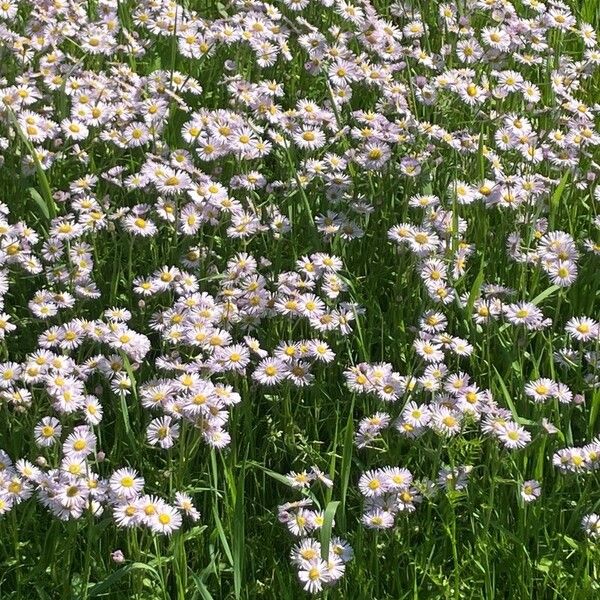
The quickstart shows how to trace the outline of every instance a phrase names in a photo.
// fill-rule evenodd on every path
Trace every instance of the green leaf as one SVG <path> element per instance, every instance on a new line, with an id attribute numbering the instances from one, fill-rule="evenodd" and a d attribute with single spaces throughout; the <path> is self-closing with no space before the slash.
<path id="1" fill-rule="evenodd" d="M 320 532 L 321 550 L 321 557 L 326 561 L 328 560 L 329 552 L 329 547 L 331 539 L 334 517 L 337 509 L 340 503 L 339 501 L 332 501 L 326 506 L 323 525 Z"/>
<path id="2" fill-rule="evenodd" d="M 128 356 L 122 351 L 118 351 L 123 361 L 126 372 L 132 384 L 132 391 L 133 395 L 136 400 L 138 399 L 137 390 L 137 385 L 135 376 L 133 371 Z"/>
<path id="3" fill-rule="evenodd" d="M 46 208 L 44 212 L 48 219 L 57 217 L 57 209 L 54 201 L 49 183 L 44 170 L 41 164 L 34 147 L 28 139 L 23 133 L 13 110 L 9 106 L 7 112 L 9 120 L 23 143 L 27 149 L 34 163 L 38 179 L 42 192 L 41 197 Z"/>
<path id="4" fill-rule="evenodd" d="M 195 526 L 188 530 L 183 533 L 183 539 L 185 543 L 191 540 L 196 538 L 201 537 L 202 533 L 208 528 L 205 524 L 204 526 Z"/>
<path id="5" fill-rule="evenodd" d="M 467 315 L 471 315 L 475 301 L 476 301 L 480 294 L 480 292 L 484 279 L 484 264 L 482 259 L 480 268 L 477 276 L 473 284 L 468 298 L 467 305 L 466 309 Z"/>
<path id="6" fill-rule="evenodd" d="M 245 462 L 244 460 L 236 487 L 236 492 L 233 521 L 232 542 L 233 569 L 234 575 L 234 590 L 236 599 L 240 598 L 242 586 L 244 570 L 245 546 L 245 514 L 244 510 L 245 506 L 244 500 L 245 492 Z"/>
<path id="7" fill-rule="evenodd" d="M 579 550 L 579 545 L 576 540 L 566 535 L 561 536 L 565 542 L 572 548 L 576 550 Z"/>
<path id="8" fill-rule="evenodd" d="M 198 591 L 201 597 L 205 600 L 214 600 L 213 597 L 208 590 L 206 586 L 202 580 L 199 576 L 192 572 L 191 575 L 196 585 Z"/>
<path id="9" fill-rule="evenodd" d="M 544 300 L 554 294 L 558 290 L 562 287 L 554 284 L 542 292 L 531 301 L 531 303 L 537 306 Z"/>
<path id="10" fill-rule="evenodd" d="M 220 2 L 217 2 L 216 5 L 217 10 L 220 16 L 226 19 L 229 19 L 230 17 L 228 13 L 224 4 Z"/>
<path id="11" fill-rule="evenodd" d="M 32 198 L 37 204 L 47 220 L 50 220 L 50 214 L 46 203 L 37 190 L 33 188 L 29 188 L 29 192 Z"/>
<path id="12" fill-rule="evenodd" d="M 559 203 L 566 186 L 568 180 L 570 175 L 570 171 L 566 171 L 560 181 L 557 187 L 551 197 L 551 206 L 555 208 Z"/>
<path id="13" fill-rule="evenodd" d="M 499 385 L 502 391 L 504 397 L 512 414 L 515 421 L 520 424 L 535 425 L 535 422 L 524 418 L 519 416 L 510 394 L 503 379 L 494 365 L 492 367 L 496 373 Z"/>
<path id="14" fill-rule="evenodd" d="M 546 558 L 543 558 L 536 564 L 536 568 L 540 571 L 545 573 L 549 573 L 551 568 L 555 567 L 554 566 L 554 565 L 550 559 Z"/>
<path id="15" fill-rule="evenodd" d="M 353 415 L 355 398 L 353 394 L 344 435 L 343 451 L 340 476 L 341 482 L 341 491 L 342 519 L 345 519 L 345 512 L 347 493 L 349 484 L 353 446 L 354 430 L 354 422 Z"/>
<path id="16" fill-rule="evenodd" d="M 212 511 L 217 533 L 228 561 L 232 567 L 234 564 L 234 560 L 220 516 L 219 515 L 218 504 L 215 500 L 212 504 Z M 215 488 L 217 487 L 218 481 L 218 472 L 215 451 L 214 453 L 214 448 L 211 452 L 211 465 Z"/>
<path id="17" fill-rule="evenodd" d="M 554 228 L 554 223 L 556 214 L 570 174 L 570 172 L 566 171 L 552 195 L 550 199 L 550 207 L 549 215 L 550 229 Z"/>
<path id="18" fill-rule="evenodd" d="M 132 571 L 137 570 L 149 571 L 158 580 L 160 580 L 160 575 L 154 568 L 146 564 L 137 562 L 123 567 L 112 573 L 105 579 L 92 587 L 89 591 L 87 597 L 92 598 L 97 597 L 101 595 L 105 595 L 109 589 L 126 575 Z"/>
<path id="19" fill-rule="evenodd" d="M 121 392 L 120 397 L 120 405 L 123 419 L 126 433 L 128 437 L 131 435 L 131 426 L 129 416 L 129 410 L 126 399 L 125 394 Z"/>
<path id="20" fill-rule="evenodd" d="M 590 438 L 591 438 L 596 430 L 596 423 L 600 414 L 600 390 L 594 390 L 592 397 L 591 407 L 589 416 L 588 425 L 588 430 Z"/>
<path id="21" fill-rule="evenodd" d="M 287 486 L 291 485 L 288 478 L 265 467 L 259 463 L 254 461 L 248 461 L 247 464 L 251 466 L 259 468 L 269 476 L 279 482 Z"/>

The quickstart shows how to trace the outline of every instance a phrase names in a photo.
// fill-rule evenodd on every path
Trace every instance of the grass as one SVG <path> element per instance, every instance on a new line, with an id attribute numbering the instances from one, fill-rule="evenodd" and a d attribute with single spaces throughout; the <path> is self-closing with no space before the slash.
<path id="1" fill-rule="evenodd" d="M 518 228 L 530 237 L 533 230 L 517 223 L 517 214 L 476 204 L 449 207 L 468 224 L 464 237 L 476 250 L 465 274 L 454 281 L 457 292 L 467 298 L 466 309 L 456 303 L 444 308 L 452 334 L 468 339 L 475 349 L 470 358 L 447 357 L 449 372 L 465 371 L 534 434 L 524 451 L 507 451 L 471 424 L 457 437 L 445 439 L 430 431 L 414 442 L 389 429 L 364 451 L 353 446 L 359 420 L 383 409 L 397 417 L 403 404 L 387 406 L 374 398 L 349 392 L 342 371 L 358 362 L 390 362 L 401 374 L 422 373 L 422 365 L 412 346 L 421 313 L 434 306 L 417 274 L 418 258 L 388 241 L 387 232 L 395 224 L 422 218 L 406 201 L 414 194 L 429 193 L 446 199 L 450 181 L 477 182 L 492 174 L 481 152 L 464 155 L 440 144 L 417 179 L 399 175 L 398 162 L 410 148 L 397 143 L 390 163 L 380 171 L 349 170 L 353 196 L 366 198 L 376 209 L 360 223 L 366 232 L 360 240 L 325 239 L 314 229 L 314 216 L 335 208 L 317 181 L 303 188 L 298 171 L 303 151 L 278 147 L 262 160 L 244 161 L 231 156 L 217 163 L 220 182 L 257 168 L 271 181 L 291 182 L 282 192 L 261 190 L 248 195 L 260 207 L 277 206 L 292 222 L 292 232 L 276 239 L 269 231 L 240 241 L 227 236 L 227 222 L 203 227 L 192 240 L 166 225 L 155 238 L 134 238 L 117 227 L 86 238 L 93 245 L 94 277 L 103 296 L 61 312 L 56 324 L 78 317 L 94 319 L 115 304 L 132 312 L 131 328 L 151 336 L 150 357 L 135 366 L 122 354 L 134 393 L 120 398 L 95 374 L 90 389 L 99 384 L 105 416 L 97 431 L 106 459 L 91 461 L 102 477 L 128 463 L 144 474 L 146 489 L 169 498 L 182 489 L 191 494 L 203 517 L 166 538 L 140 528 L 117 529 L 109 513 L 61 523 L 32 498 L 0 518 L 0 598 L 180 600 L 276 598 L 294 600 L 303 595 L 288 556 L 294 541 L 277 518 L 277 506 L 300 497 L 281 475 L 316 465 L 335 480 L 332 490 L 316 490 L 314 499 L 326 514 L 319 540 L 325 557 L 332 533 L 349 540 L 355 555 L 340 583 L 323 593 L 327 599 L 534 599 L 588 600 L 599 596 L 600 549 L 580 531 L 582 515 L 600 511 L 599 474 L 562 474 L 551 464 L 552 455 L 563 447 L 588 443 L 600 432 L 600 392 L 585 380 L 582 366 L 566 371 L 552 357 L 564 342 L 564 325 L 571 316 L 597 316 L 600 274 L 596 255 L 582 254 L 577 281 L 568 288 L 553 287 L 541 270 L 509 260 L 504 240 Z M 196 269 L 202 291 L 219 294 L 228 258 L 241 251 L 269 259 L 271 275 L 294 269 L 296 260 L 315 251 L 340 255 L 349 289 L 345 299 L 365 308 L 350 336 L 327 336 L 337 361 L 315 371 L 314 385 L 300 389 L 287 382 L 271 389 L 259 385 L 249 377 L 231 374 L 222 377 L 240 393 L 243 401 L 231 411 L 231 443 L 223 452 L 209 448 L 186 421 L 176 446 L 165 451 L 149 447 L 145 438 L 149 417 L 138 401 L 137 386 L 157 375 L 154 362 L 165 344 L 148 326 L 152 314 L 173 304 L 169 294 L 147 299 L 142 306 L 132 291 L 134 278 L 164 265 L 176 265 L 193 243 L 216 252 Z M 31 143 L 18 130 L 13 111 L 0 115 L 0 136 L 14 130 L 0 170 L 0 195 L 10 208 L 12 223 L 22 218 L 45 238 L 54 217 L 68 210 L 52 196 L 84 172 L 99 176 L 117 164 L 134 173 L 144 161 L 146 149 L 119 149 L 91 136 L 84 144 L 90 159 L 86 169 L 69 155 L 44 171 Z M 303 66 L 308 56 L 293 41 L 291 61 L 260 70 L 247 46 L 219 47 L 213 56 L 190 60 L 178 54 L 174 36 L 157 38 L 146 31 L 141 35 L 152 42 L 145 56 L 120 55 L 140 76 L 162 69 L 198 78 L 205 92 L 185 99 L 194 109 L 227 107 L 231 96 L 222 84 L 224 60 L 235 57 L 239 73 L 249 80 L 275 79 L 285 85 L 284 109 L 301 96 L 323 104 L 330 100 L 325 76 L 310 76 Z M 469 486 L 426 499 L 414 514 L 400 515 L 393 530 L 373 532 L 360 525 L 362 502 L 357 483 L 362 471 L 388 465 L 403 465 L 420 478 L 436 479 L 442 465 L 472 465 Z M 596 235 L 591 222 L 599 214 L 592 190 L 574 187 L 569 171 L 542 164 L 537 171 L 555 180 L 545 210 L 552 229 L 565 231 L 578 240 Z M 512 285 L 519 300 L 531 300 L 553 319 L 553 326 L 534 335 L 500 321 L 481 328 L 469 316 L 485 282 Z M 43 275 L 24 274 L 11 267 L 5 306 L 20 328 L 2 344 L 3 361 L 22 361 L 48 324 L 32 317 L 27 304 L 44 282 Z M 33 442 L 33 427 L 51 408 L 43 389 L 33 389 L 33 406 L 19 414 L 4 401 L 0 423 L 0 446 L 12 456 L 35 460 L 41 453 L 53 467 L 59 459 L 58 447 L 42 452 Z M 453 129 L 468 128 L 482 145 L 493 145 L 494 121 L 459 103 L 444 99 L 436 107 L 415 103 L 416 118 Z M 523 395 L 524 384 L 539 377 L 551 377 L 586 395 L 584 405 L 534 404 Z M 278 317 L 264 320 L 254 335 L 270 350 L 281 340 L 311 338 L 307 323 Z M 112 209 L 157 200 L 141 191 L 124 192 L 100 178 L 95 193 L 98 198 L 109 196 Z M 376 109 L 379 98 L 374 89 L 357 82 L 352 104 L 338 107 L 337 121 L 355 125 L 350 109 Z M 163 138 L 172 148 L 186 148 L 179 131 L 188 116 L 172 101 Z M 302 14 L 324 33 L 343 23 L 340 16 L 312 2 Z M 438 2 L 416 2 L 431 30 L 426 43 L 437 52 L 443 43 L 437 23 Z M 63 46 L 89 70 L 105 69 L 111 59 L 90 55 L 68 39 Z M 231 10 L 225 3 L 181 1 L 181 5 L 211 19 Z M 534 477 L 542 482 L 542 499 L 527 506 L 519 497 L 519 484 Z M 0 74 L 12 83 L 22 66 L 0 45 Z M 576 13 L 599 29 L 600 9 L 595 0 L 573 4 Z M 549 95 L 546 65 L 522 68 Z M 582 83 L 581 97 L 593 104 L 599 81 L 597 73 Z M 557 54 L 580 53 L 580 44 L 568 36 L 557 39 Z M 55 115 L 68 115 L 63 89 L 50 96 Z M 550 129 L 559 107 L 551 103 L 549 113 L 533 117 L 537 126 Z M 130 24 L 135 1 L 117 2 L 122 22 Z M 340 154 L 356 142 L 346 135 L 326 147 Z M 560 429 L 555 436 L 544 435 L 539 423 L 546 416 Z M 504 112 L 528 110 L 516 97 L 500 105 Z M 84 346 L 71 353 L 80 363 L 99 350 Z M 578 167 L 594 170 L 596 149 Z M 115 564 L 110 554 L 120 548 L 126 563 Z M 389 14 L 390 2 L 373 2 L 383 14 Z M 74 414 L 64 418 L 65 430 L 79 422 Z M 29 155 L 33 167 L 24 173 L 20 163 Z M 22 19 L 34 4 L 23 2 L 19 14 Z M 401 75 L 412 86 L 416 71 Z M 477 73 L 489 73 L 490 65 L 482 64 Z M 293 13 L 276 3 L 290 20 Z M 523 211 L 530 223 L 537 215 Z"/>

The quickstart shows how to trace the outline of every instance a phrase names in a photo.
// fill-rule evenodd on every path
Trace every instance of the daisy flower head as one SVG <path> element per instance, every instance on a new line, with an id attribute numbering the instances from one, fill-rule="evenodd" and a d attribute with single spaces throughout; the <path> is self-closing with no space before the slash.
<path id="1" fill-rule="evenodd" d="M 504 308 L 504 312 L 510 323 L 517 325 L 523 325 L 529 329 L 534 329 L 539 328 L 543 321 L 543 315 L 540 309 L 532 303 L 522 302 L 514 304 L 507 304 Z"/>
<path id="2" fill-rule="evenodd" d="M 333 488 L 333 479 L 327 475 L 318 467 L 313 465 L 311 468 L 311 473 L 315 480 L 320 482 L 327 488 Z"/>
<path id="3" fill-rule="evenodd" d="M 359 424 L 357 438 L 359 437 L 365 442 L 373 440 L 380 432 L 388 426 L 390 422 L 390 417 L 388 413 L 378 412 L 370 416 L 362 419 Z"/>
<path id="4" fill-rule="evenodd" d="M 429 426 L 431 427 L 442 435 L 449 437 L 458 434 L 460 431 L 462 426 L 460 413 L 455 410 L 442 405 L 440 405 L 431 409 Z"/>
<path id="5" fill-rule="evenodd" d="M 385 473 L 379 470 L 365 472 L 360 478 L 358 484 L 359 489 L 365 497 L 370 498 L 381 496 L 388 491 L 387 479 Z"/>
<path id="6" fill-rule="evenodd" d="M 383 469 L 385 479 L 386 491 L 395 492 L 409 487 L 413 479 L 412 473 L 407 469 L 399 467 L 387 467 Z"/>
<path id="7" fill-rule="evenodd" d="M 83 458 L 95 451 L 96 441 L 96 437 L 88 426 L 79 426 L 68 436 L 63 444 L 63 453 L 66 455 Z"/>
<path id="8" fill-rule="evenodd" d="M 425 331 L 429 333 L 436 333 L 444 331 L 447 326 L 447 318 L 443 313 L 434 310 L 430 310 L 423 314 L 420 320 L 420 327 Z"/>
<path id="9" fill-rule="evenodd" d="M 294 488 L 305 488 L 309 487 L 314 478 L 311 474 L 304 470 L 305 471 L 298 472 L 292 471 L 286 475 L 288 481 L 290 486 Z"/>
<path id="10" fill-rule="evenodd" d="M 189 517 L 192 521 L 197 522 L 200 518 L 200 514 L 194 505 L 191 497 L 189 494 L 182 492 L 176 492 L 175 496 L 176 500 L 176 507 L 184 514 Z"/>
<path id="11" fill-rule="evenodd" d="M 260 361 L 256 369 L 252 374 L 253 379 L 264 385 L 272 386 L 282 381 L 286 377 L 287 371 L 285 362 L 280 359 L 274 358 L 265 358 Z"/>
<path id="12" fill-rule="evenodd" d="M 396 497 L 397 507 L 399 511 L 406 512 L 413 512 L 417 509 L 415 505 L 421 502 L 423 499 L 415 487 L 410 486 L 402 489 L 397 493 Z"/>
<path id="13" fill-rule="evenodd" d="M 118 527 L 131 528 L 141 523 L 142 518 L 142 514 L 138 506 L 134 500 L 119 502 L 113 509 L 113 516 Z"/>
<path id="14" fill-rule="evenodd" d="M 321 545 L 317 540 L 310 538 L 304 538 L 294 546 L 291 552 L 291 559 L 294 564 L 298 566 L 301 566 L 318 558 L 320 558 L 321 550 Z"/>
<path id="15" fill-rule="evenodd" d="M 454 468 L 443 467 L 438 471 L 437 485 L 444 490 L 453 490 L 458 491 L 466 489 L 468 482 L 469 476 L 472 470 L 472 466 L 468 465 L 462 465 Z"/>
<path id="16" fill-rule="evenodd" d="M 540 378 L 540 379 L 526 383 L 525 390 L 526 395 L 532 398 L 536 402 L 542 402 L 554 396 L 557 389 L 557 383 L 547 378 Z"/>
<path id="17" fill-rule="evenodd" d="M 591 340 L 597 340 L 600 334 L 600 329 L 597 321 L 588 317 L 572 317 L 567 323 L 565 327 L 566 333 L 575 340 L 585 342 Z"/>
<path id="18" fill-rule="evenodd" d="M 330 552 L 337 557 L 343 562 L 346 563 L 352 560 L 354 556 L 354 553 L 352 548 L 348 542 L 336 536 L 331 538 L 330 547 Z"/>
<path id="19" fill-rule="evenodd" d="M 323 585 L 328 583 L 330 580 L 327 563 L 319 557 L 303 563 L 298 572 L 299 581 L 304 584 L 303 586 L 304 590 L 310 593 L 318 593 L 323 589 Z"/>
<path id="20" fill-rule="evenodd" d="M 149 525 L 152 531 L 158 533 L 165 535 L 170 535 L 181 527 L 182 523 L 182 518 L 180 512 L 175 508 L 165 503 L 160 502 L 157 507 L 152 517 L 149 521 Z"/>
<path id="21" fill-rule="evenodd" d="M 424 427 L 430 422 L 431 414 L 428 405 L 418 405 L 415 401 L 411 401 L 403 408 L 402 415 L 403 420 L 415 428 L 420 428 Z"/>
<path id="22" fill-rule="evenodd" d="M 535 480 L 527 480 L 521 485 L 520 494 L 524 502 L 528 503 L 536 501 L 539 497 L 541 493 L 541 486 L 539 482 Z"/>
<path id="23" fill-rule="evenodd" d="M 142 491 L 144 484 L 144 479 L 138 475 L 136 470 L 129 468 L 122 468 L 114 472 L 109 479 L 109 485 L 110 489 L 117 498 L 121 499 L 130 500 L 136 497 Z"/>
<path id="24" fill-rule="evenodd" d="M 567 287 L 573 284 L 577 277 L 578 272 L 576 263 L 569 261 L 559 261 L 554 262 L 548 266 L 547 271 L 550 279 L 552 283 L 561 287 Z"/>
<path id="25" fill-rule="evenodd" d="M 424 339 L 416 339 L 413 345 L 418 355 L 424 360 L 428 362 L 442 362 L 444 359 L 444 355 L 441 344 Z"/>
<path id="26" fill-rule="evenodd" d="M 38 445 L 43 447 L 47 447 L 51 446 L 57 442 L 61 435 L 62 430 L 62 426 L 59 420 L 56 417 L 46 416 L 35 426 L 34 433 L 35 440 Z"/>
<path id="27" fill-rule="evenodd" d="M 164 449 L 172 447 L 179 434 L 179 424 L 173 421 L 172 416 L 164 416 L 152 420 L 148 426 L 146 434 L 148 443 L 153 446 L 157 445 Z"/>
<path id="28" fill-rule="evenodd" d="M 393 513 L 387 510 L 375 509 L 363 514 L 361 521 L 368 529 L 388 529 L 394 526 L 394 517 Z"/>
<path id="29" fill-rule="evenodd" d="M 436 251 L 440 243 L 440 239 L 436 233 L 423 229 L 417 229 L 408 239 L 409 246 L 413 252 L 420 256 L 426 256 Z"/>
<path id="30" fill-rule="evenodd" d="M 286 522 L 288 529 L 292 535 L 300 537 L 306 536 L 313 529 L 311 521 L 312 511 L 300 507 L 296 512 L 294 512 Z"/>
<path id="31" fill-rule="evenodd" d="M 498 27 L 485 27 L 482 31 L 482 40 L 484 44 L 496 50 L 505 51 L 509 49 L 511 44 L 511 40 L 510 36 L 506 30 Z"/>
<path id="32" fill-rule="evenodd" d="M 600 539 L 600 515 L 595 513 L 591 513 L 584 516 L 581 523 L 582 528 L 584 532 L 590 539 L 595 541 Z"/>
<path id="33" fill-rule="evenodd" d="M 297 146 L 302 149 L 312 150 L 320 148 L 325 144 L 326 139 L 325 135 L 321 129 L 317 127 L 309 127 L 305 126 L 293 134 L 293 138 Z"/>
<path id="34" fill-rule="evenodd" d="M 155 177 L 153 181 L 159 193 L 167 195 L 173 195 L 178 194 L 190 188 L 191 186 L 191 178 L 186 172 L 166 167 L 161 171 L 160 175 Z"/>
<path id="35" fill-rule="evenodd" d="M 531 440 L 531 434 L 523 427 L 511 421 L 509 421 L 502 427 L 498 434 L 498 437 L 505 447 L 511 449 L 519 449 L 528 445 Z"/>

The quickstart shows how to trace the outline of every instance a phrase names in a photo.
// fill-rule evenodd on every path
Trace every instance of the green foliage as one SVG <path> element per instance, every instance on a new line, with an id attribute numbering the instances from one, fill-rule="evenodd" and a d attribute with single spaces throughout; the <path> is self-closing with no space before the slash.
<path id="1" fill-rule="evenodd" d="M 171 491 L 184 489 L 194 496 L 201 513 L 201 526 L 185 528 L 169 537 L 154 537 L 148 531 L 116 529 L 109 514 L 71 522 L 59 522 L 39 505 L 25 502 L 0 521 L 0 599 L 5 600 L 123 600 L 297 599 L 303 596 L 288 557 L 293 540 L 277 520 L 277 506 L 293 497 L 283 473 L 315 464 L 334 477 L 334 489 L 320 503 L 326 514 L 320 538 L 325 557 L 332 533 L 344 534 L 356 554 L 340 584 L 326 593 L 327 600 L 482 599 L 590 600 L 600 597 L 600 550 L 578 531 L 582 510 L 599 511 L 598 476 L 561 476 L 551 464 L 552 453 L 564 446 L 565 436 L 579 442 L 597 435 L 600 427 L 600 393 L 594 390 L 585 406 L 558 410 L 552 415 L 562 434 L 537 440 L 527 450 L 510 453 L 476 434 L 443 445 L 429 433 L 418 446 L 391 434 L 363 453 L 353 446 L 357 419 L 371 414 L 377 406 L 368 398 L 353 396 L 344 385 L 342 361 L 324 370 L 309 388 L 280 387 L 270 395 L 252 381 L 232 378 L 244 397 L 232 420 L 232 445 L 220 453 L 200 445 L 193 429 L 183 424 L 180 444 L 163 454 L 147 446 L 144 435 L 147 420 L 136 396 L 106 399 L 105 427 L 101 443 L 107 460 L 97 466 L 104 475 L 117 465 L 133 464 L 143 472 L 149 487 Z M 416 364 L 411 329 L 429 302 L 414 271 L 414 258 L 389 243 L 386 230 L 408 216 L 407 199 L 427 185 L 433 194 L 445 195 L 447 182 L 457 176 L 477 180 L 483 167 L 480 161 L 449 151 L 434 173 L 418 181 L 401 179 L 391 170 L 375 175 L 356 174 L 354 187 L 378 208 L 359 244 L 327 243 L 316 235 L 312 221 L 327 206 L 319 191 L 299 185 L 297 194 L 277 199 L 294 224 L 290 239 L 280 242 L 261 234 L 247 243 L 228 240 L 224 228 L 200 232 L 198 242 L 212 249 L 232 246 L 270 258 L 274 270 L 287 268 L 306 252 L 325 251 L 341 255 L 352 300 L 368 309 L 368 318 L 359 318 L 351 340 L 329 340 L 337 354 L 355 362 L 387 360 L 408 374 Z M 475 380 L 487 384 L 521 424 L 539 429 L 542 415 L 521 393 L 525 383 L 552 361 L 553 345 L 542 336 L 523 340 L 502 324 L 483 329 L 464 317 L 470 314 L 484 282 L 509 282 L 561 325 L 572 314 L 594 314 L 598 306 L 598 274 L 592 266 L 566 291 L 510 262 L 503 243 L 513 226 L 500 211 L 473 206 L 459 207 L 455 216 L 469 219 L 468 241 L 486 252 L 456 285 L 467 297 L 467 311 L 449 308 L 452 328 L 476 346 L 467 368 Z M 362 469 L 395 464 L 408 467 L 419 477 L 435 479 L 442 464 L 476 464 L 472 486 L 428 500 L 389 531 L 375 533 L 359 526 L 361 500 L 356 484 Z M 152 238 L 134 248 L 128 236 L 118 230 L 103 232 L 94 249 L 103 301 L 87 300 L 86 313 L 96 316 L 107 301 L 138 310 L 131 291 L 133 278 L 161 259 L 163 265 L 183 253 L 187 243 L 177 236 Z M 67 161 L 44 172 L 30 143 L 23 137 L 20 150 L 33 158 L 32 176 L 13 176 L 22 157 L 8 155 L 0 174 L 0 188 L 13 213 L 43 228 L 60 212 L 51 192 L 71 179 L 74 166 Z M 184 70 L 203 82 L 203 106 L 218 107 L 227 101 L 220 82 L 224 53 L 189 63 L 176 53 L 172 44 L 161 43 L 135 65 L 140 74 L 161 68 Z M 586 193 L 571 187 L 567 171 L 549 200 L 552 227 L 571 233 L 590 229 Z M 17 424 L 2 404 L 0 448 L 35 461 L 31 431 L 44 412 L 34 407 Z M 328 97 L 327 87 L 306 89 L 305 55 L 296 47 L 293 62 L 266 69 L 260 76 L 279 76 L 289 90 L 320 98 Z M 44 325 L 34 321 L 27 309 L 30 281 L 15 281 L 10 297 L 21 326 L 29 331 L 20 352 L 32 351 Z M 275 179 L 295 179 L 297 159 L 288 149 L 268 158 L 262 168 Z M 107 155 L 94 143 L 90 149 L 92 175 L 119 161 L 140 166 L 143 154 Z M 535 476 L 550 493 L 531 506 L 522 504 L 517 485 Z M 289 322 L 270 322 L 260 334 L 270 348 L 292 333 Z M 455 129 L 476 116 L 451 111 L 428 116 Z M 600 4 L 595 0 L 576 3 L 581 16 L 596 25 L 600 22 Z M 183 2 L 213 16 L 227 12 L 227 2 Z M 122 354 L 133 388 L 153 374 L 145 364 L 136 372 Z M 248 51 L 242 49 L 236 58 L 250 79 L 259 77 Z M 323 27 L 332 27 L 339 19 L 314 7 L 310 16 Z M 173 104 L 168 135 L 176 139 L 184 117 Z M 125 205 L 144 201 L 141 192 L 119 199 Z M 147 316 L 161 304 L 152 298 L 141 310 Z M 121 548 L 126 564 L 114 564 L 110 554 Z M 208 290 L 214 282 L 209 272 L 197 274 Z M 119 2 L 125 20 L 136 3 Z M 419 3 L 427 19 L 437 2 Z M 221 164 L 225 176 L 239 170 L 241 165 Z M 7 340 L 1 351 L 6 357 L 15 350 Z M 570 375 L 575 386 L 582 382 L 582 372 Z M 372 92 L 365 87 L 363 103 L 368 107 Z M 100 182 L 98 196 L 110 191 Z M 378 2 L 384 14 L 391 3 Z"/>

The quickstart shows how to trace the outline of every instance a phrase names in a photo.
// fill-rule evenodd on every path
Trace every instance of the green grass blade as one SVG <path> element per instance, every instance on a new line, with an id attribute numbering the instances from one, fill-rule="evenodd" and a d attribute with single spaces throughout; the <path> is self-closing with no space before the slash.
<path id="1" fill-rule="evenodd" d="M 338 507 L 340 505 L 340 501 L 332 501 L 326 506 L 324 517 L 324 522 L 320 532 L 321 552 L 321 557 L 326 561 L 328 560 L 329 552 L 329 547 L 331 539 L 334 518 Z"/>

